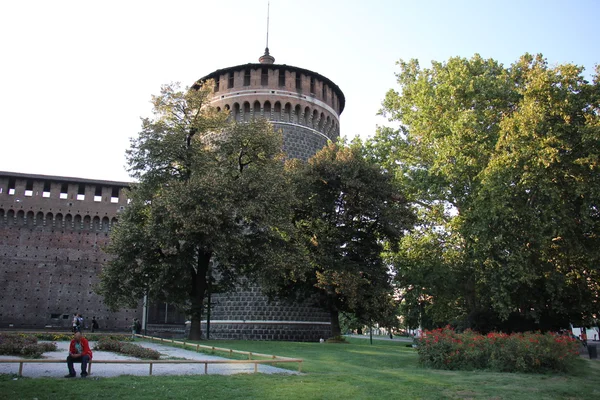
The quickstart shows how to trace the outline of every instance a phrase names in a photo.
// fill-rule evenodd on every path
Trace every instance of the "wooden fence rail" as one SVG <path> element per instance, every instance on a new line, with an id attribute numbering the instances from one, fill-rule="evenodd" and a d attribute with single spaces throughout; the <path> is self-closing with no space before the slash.
<path id="1" fill-rule="evenodd" d="M 208 364 L 254 364 L 254 373 L 258 373 L 258 364 L 272 364 L 296 362 L 300 365 L 297 371 L 301 372 L 302 360 L 298 359 L 279 359 L 277 360 L 91 360 L 88 365 L 88 374 L 91 374 L 91 370 L 92 364 L 149 364 L 149 375 L 152 375 L 153 367 L 154 364 L 204 364 L 204 374 L 208 374 Z M 19 363 L 19 369 L 18 375 L 22 377 L 23 364 L 51 363 L 62 364 L 66 364 L 66 360 L 50 359 L 1 359 L 0 364 L 9 363 Z"/>
<path id="2" fill-rule="evenodd" d="M 151 336 L 146 336 L 137 334 L 136 337 L 164 343 L 170 343 L 183 346 L 184 348 L 191 347 L 197 351 L 202 348 L 213 351 L 219 351 L 231 354 L 240 354 L 248 356 L 248 360 L 91 360 L 88 365 L 88 373 L 91 374 L 91 370 L 92 364 L 149 364 L 149 375 L 152 375 L 153 364 L 204 364 L 204 374 L 208 374 L 208 364 L 254 364 L 254 373 L 258 373 L 258 364 L 298 363 L 298 372 L 302 372 L 302 367 L 303 359 L 299 359 L 266 354 L 249 352 L 185 342 L 168 339 L 158 338 Z M 22 377 L 23 364 L 30 363 L 61 363 L 66 364 L 66 360 L 50 359 L 0 359 L 0 364 L 5 363 L 19 363 L 19 370 L 18 375 Z M 251 357 L 266 357 L 268 360 L 256 360 Z"/>
<path id="3" fill-rule="evenodd" d="M 159 338 L 151 336 L 146 336 L 139 334 L 134 335 L 140 338 L 148 339 L 154 341 L 158 341 L 162 343 L 170 343 L 193 348 L 197 351 L 201 348 L 214 351 L 220 351 L 225 353 L 234 354 L 238 354 L 247 355 L 249 360 L 252 360 L 253 356 L 261 357 L 270 358 L 278 360 L 291 360 L 287 362 L 297 362 L 302 363 L 303 359 L 298 359 L 267 354 L 252 352 L 243 351 L 217 347 L 213 346 L 202 345 L 193 343 L 188 343 L 185 341 L 178 341 L 171 339 L 167 339 Z"/>

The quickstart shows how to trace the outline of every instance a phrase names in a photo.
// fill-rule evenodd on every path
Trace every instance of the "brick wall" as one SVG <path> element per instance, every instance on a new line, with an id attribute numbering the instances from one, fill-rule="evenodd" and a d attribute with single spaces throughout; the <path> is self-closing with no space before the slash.
<path id="1" fill-rule="evenodd" d="M 130 326 L 133 317 L 141 317 L 141 308 L 110 312 L 102 302 L 102 297 L 94 293 L 93 288 L 98 282 L 98 276 L 107 257 L 101 249 L 108 243 L 108 233 L 88 230 L 37 226 L 33 227 L 8 223 L 7 218 L 0 218 L 0 304 L 0 327 L 29 328 L 49 327 L 70 329 L 73 313 L 80 312 L 88 325 L 94 315 L 98 319 L 101 329 L 125 329 Z"/>

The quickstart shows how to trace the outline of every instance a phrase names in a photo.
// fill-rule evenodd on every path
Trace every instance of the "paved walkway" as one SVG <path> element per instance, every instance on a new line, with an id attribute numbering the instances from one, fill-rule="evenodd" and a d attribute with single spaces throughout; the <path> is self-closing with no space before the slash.
<path id="1" fill-rule="evenodd" d="M 87 379 L 95 379 L 103 377 L 114 377 L 122 375 L 149 376 L 149 364 L 92 364 L 92 373 Z M 224 358 L 154 343 L 144 342 L 138 342 L 141 346 L 159 351 L 162 359 L 216 360 L 223 360 Z M 67 368 L 66 364 L 38 363 L 26 363 L 23 367 L 23 377 L 62 377 L 69 372 Z M 152 375 L 197 375 L 204 374 L 204 364 L 153 364 Z M 240 373 L 254 373 L 254 364 L 208 364 L 208 374 L 215 374 L 228 375 Z M 69 342 L 57 342 L 58 351 L 44 353 L 42 358 L 67 360 Z M 120 355 L 115 353 L 102 351 L 93 351 L 93 358 L 99 360 L 139 360 L 138 358 Z M 2 364 L 1 359 L 14 359 L 20 357 L 0 355 L 0 374 L 17 374 L 20 364 Z M 276 373 L 285 374 L 298 374 L 297 370 L 291 370 L 258 364 L 258 373 L 272 374 Z M 74 364 L 75 368 L 79 376 L 80 364 Z M 90 342 L 90 348 L 94 348 L 96 342 Z"/>

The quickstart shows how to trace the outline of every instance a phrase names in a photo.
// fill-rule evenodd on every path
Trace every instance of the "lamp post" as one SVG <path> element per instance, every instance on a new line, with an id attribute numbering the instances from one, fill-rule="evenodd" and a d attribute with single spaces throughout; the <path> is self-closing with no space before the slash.
<path id="1" fill-rule="evenodd" d="M 144 328 L 144 335 L 147 336 L 147 323 L 148 303 L 148 293 L 146 292 L 145 296 L 144 294 L 143 304 L 143 308 L 142 325 Z"/>

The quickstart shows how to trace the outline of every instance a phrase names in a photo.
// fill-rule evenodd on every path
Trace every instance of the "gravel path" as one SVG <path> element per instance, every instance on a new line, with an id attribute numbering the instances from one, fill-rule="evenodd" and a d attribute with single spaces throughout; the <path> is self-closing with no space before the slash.
<path id="1" fill-rule="evenodd" d="M 149 364 L 92 364 L 92 373 L 87 379 L 96 379 L 100 377 L 114 377 L 122 375 L 149 376 Z M 224 358 L 154 343 L 142 342 L 141 346 L 159 351 L 162 359 L 218 360 L 224 360 Z M 68 373 L 66 362 L 63 364 L 26 363 L 23 367 L 23 376 L 32 378 L 37 377 L 62 377 Z M 204 374 L 204 364 L 153 364 L 152 375 L 197 375 Z M 240 373 L 254 373 L 254 364 L 208 364 L 208 374 L 215 374 L 228 375 Z M 69 342 L 57 342 L 58 351 L 44 353 L 42 358 L 67 360 Z M 93 350 L 93 358 L 99 360 L 138 360 L 137 358 L 117 354 L 110 352 Z M 0 374 L 14 374 L 18 373 L 19 364 L 2 364 L 1 359 L 16 359 L 20 357 L 0 355 Z M 272 374 L 276 373 L 285 374 L 298 374 L 297 370 L 290 370 L 258 364 L 258 373 Z M 73 364 L 79 376 L 80 364 Z M 90 342 L 90 348 L 94 348 L 96 342 Z"/>

